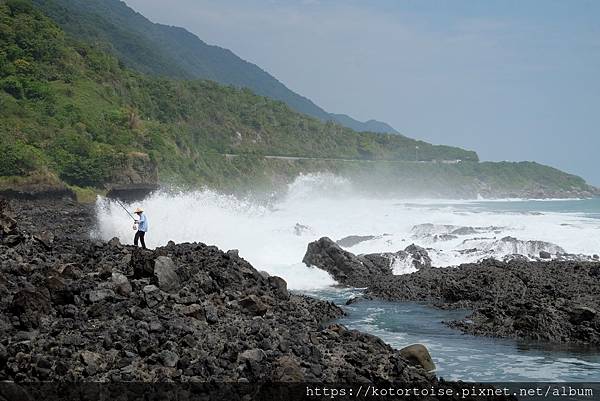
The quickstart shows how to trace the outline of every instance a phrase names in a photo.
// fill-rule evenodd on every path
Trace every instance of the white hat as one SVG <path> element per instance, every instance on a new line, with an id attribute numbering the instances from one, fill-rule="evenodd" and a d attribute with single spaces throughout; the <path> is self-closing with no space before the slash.
<path id="1" fill-rule="evenodd" d="M 135 213 L 141 213 L 145 211 L 143 209 L 138 207 L 134 212 Z"/>

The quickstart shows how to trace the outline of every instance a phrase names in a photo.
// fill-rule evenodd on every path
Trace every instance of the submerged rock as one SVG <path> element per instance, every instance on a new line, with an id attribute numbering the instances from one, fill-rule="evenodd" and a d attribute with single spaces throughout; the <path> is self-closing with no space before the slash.
<path id="1" fill-rule="evenodd" d="M 339 245 L 347 248 L 352 247 L 360 243 L 368 241 L 375 239 L 380 237 L 370 235 L 364 236 L 356 235 L 352 235 L 343 238 L 335 242 Z"/>
<path id="2" fill-rule="evenodd" d="M 299 224 L 301 223 L 296 223 L 294 227 L 294 233 L 296 236 L 300 236 L 304 234 L 305 233 L 309 233 L 312 231 L 310 227 L 305 225 Z"/>

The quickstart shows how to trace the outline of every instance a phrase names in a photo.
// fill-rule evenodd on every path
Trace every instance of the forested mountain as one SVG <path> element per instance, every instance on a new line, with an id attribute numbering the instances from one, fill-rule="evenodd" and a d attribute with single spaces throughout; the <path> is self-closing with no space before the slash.
<path id="1" fill-rule="evenodd" d="M 323 121 L 331 120 L 358 131 L 398 133 L 387 124 L 371 120 L 365 123 L 356 120 L 346 115 L 330 114 L 306 98 L 292 91 L 272 76 L 254 64 L 244 61 L 229 50 L 207 44 L 183 28 L 169 26 L 153 23 L 118 0 L 34 0 L 35 4 L 39 7 L 67 32 L 73 36 L 104 47 L 115 55 L 129 67 L 143 73 L 171 78 L 186 79 L 205 79 L 214 81 L 222 84 L 251 89 L 254 93 L 284 102 L 294 110 L 317 118 Z"/>
<path id="2" fill-rule="evenodd" d="M 223 86 L 210 81 L 173 80 L 145 75 L 126 68 L 114 57 L 96 46 L 73 40 L 27 0 L 0 1 L 0 146 L 0 176 L 25 176 L 42 172 L 59 177 L 65 183 L 83 186 L 101 186 L 112 181 L 120 169 L 128 169 L 132 157 L 146 157 L 159 168 L 161 179 L 196 184 L 215 184 L 248 170 L 250 166 L 224 162 L 222 154 L 295 156 L 376 160 L 414 160 L 417 145 L 420 160 L 453 159 L 477 161 L 476 153 L 457 148 L 433 145 L 394 134 L 359 133 L 332 122 L 326 123 L 291 110 L 285 103 L 253 94 L 250 90 Z"/>

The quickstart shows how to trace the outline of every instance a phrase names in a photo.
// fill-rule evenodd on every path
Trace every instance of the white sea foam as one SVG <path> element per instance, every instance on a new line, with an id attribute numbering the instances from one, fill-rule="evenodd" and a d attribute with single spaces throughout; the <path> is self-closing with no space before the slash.
<path id="1" fill-rule="evenodd" d="M 393 275 L 400 275 L 413 273 L 419 270 L 414 266 L 413 262 L 413 258 L 409 256 L 405 257 L 397 257 L 393 259 L 391 264 Z"/>
<path id="2" fill-rule="evenodd" d="M 291 289 L 321 288 L 334 284 L 333 280 L 321 270 L 304 266 L 301 262 L 308 243 L 326 235 L 335 240 L 351 235 L 375 235 L 376 239 L 360 243 L 348 249 L 354 253 L 395 252 L 413 243 L 427 248 L 435 266 L 450 266 L 491 256 L 501 257 L 519 248 L 508 246 L 494 246 L 501 238 L 509 236 L 525 241 L 539 240 L 555 244 L 572 253 L 591 254 L 599 252 L 600 235 L 600 221 L 580 214 L 549 213 L 499 212 L 490 209 L 472 207 L 472 202 L 461 201 L 377 199 L 355 194 L 348 180 L 327 174 L 301 176 L 289 186 L 287 195 L 271 204 L 265 205 L 208 190 L 175 194 L 164 192 L 156 193 L 142 202 L 126 205 L 130 210 L 140 205 L 145 208 L 149 222 L 149 232 L 145 239 L 150 247 L 165 245 L 170 240 L 177 242 L 202 242 L 216 245 L 223 249 L 239 249 L 241 255 L 257 268 L 285 278 Z M 131 242 L 133 235 L 129 218 L 120 206 L 113 202 L 99 199 L 97 203 L 98 226 L 97 235 L 105 240 L 117 236 L 124 242 Z M 417 236 L 412 228 L 423 223 L 446 226 L 485 228 L 494 227 L 487 232 L 479 232 L 441 240 L 433 235 Z M 481 237 L 488 238 L 477 242 L 484 252 L 465 253 L 465 243 Z M 400 273 L 407 273 L 406 266 L 394 267 Z"/>

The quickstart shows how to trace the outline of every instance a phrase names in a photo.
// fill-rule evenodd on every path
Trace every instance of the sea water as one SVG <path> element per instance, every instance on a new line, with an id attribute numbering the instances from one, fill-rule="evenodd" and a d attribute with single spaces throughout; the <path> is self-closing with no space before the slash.
<path id="1" fill-rule="evenodd" d="M 600 254 L 600 199 L 574 200 L 451 200 L 403 199 L 401 193 L 395 198 L 376 198 L 356 190 L 348 180 L 328 174 L 302 176 L 290 185 L 285 196 L 274 196 L 266 202 L 226 195 L 210 190 L 177 193 L 157 192 L 141 202 L 125 205 L 131 209 L 142 205 L 146 211 L 150 228 L 145 240 L 149 248 L 164 245 L 170 240 L 177 242 L 205 242 L 225 250 L 235 249 L 256 268 L 284 278 L 291 289 L 344 303 L 346 293 L 337 289 L 335 281 L 324 271 L 306 266 L 301 261 L 309 243 L 324 236 L 337 240 L 352 235 L 373 236 L 369 239 L 346 249 L 354 253 L 396 252 L 413 243 L 428 249 L 435 267 L 452 266 L 489 257 L 501 258 L 516 253 L 535 259 L 541 251 L 588 255 Z M 348 306 L 349 316 L 343 320 L 343 324 L 377 335 L 397 348 L 416 342 L 425 343 L 431 350 L 440 375 L 450 379 L 499 381 L 504 380 L 600 380 L 600 362 L 594 349 L 549 350 L 536 345 L 466 336 L 443 325 L 440 321 L 456 319 L 460 311 L 440 311 L 420 305 L 369 301 Z M 120 206 L 105 199 L 97 201 L 97 227 L 94 234 L 104 239 L 119 237 L 123 243 L 131 242 L 134 234 L 127 216 Z M 393 268 L 398 273 L 410 273 L 410 268 L 400 265 Z"/>
<path id="2" fill-rule="evenodd" d="M 362 301 L 347 306 L 343 305 L 348 298 L 360 295 L 360 290 L 332 288 L 321 290 L 309 291 L 310 295 L 336 302 L 347 312 L 347 316 L 339 321 L 345 326 L 378 336 L 393 347 L 398 349 L 414 343 L 421 343 L 427 346 L 437 367 L 436 374 L 448 380 L 456 380 L 486 382 L 600 382 L 600 348 L 574 345 L 565 345 L 526 341 L 518 341 L 467 335 L 446 326 L 443 322 L 461 319 L 470 313 L 465 310 L 440 310 L 423 304 L 408 302 Z"/>

